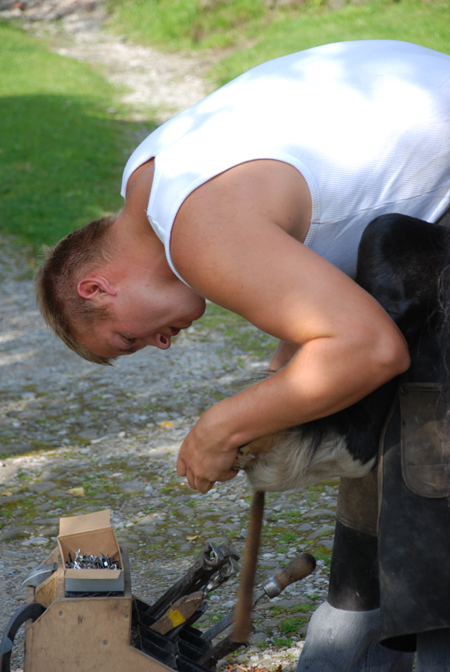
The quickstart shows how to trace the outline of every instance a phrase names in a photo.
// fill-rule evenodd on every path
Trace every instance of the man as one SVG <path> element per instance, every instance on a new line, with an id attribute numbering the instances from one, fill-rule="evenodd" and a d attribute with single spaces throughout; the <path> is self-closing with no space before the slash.
<path id="1" fill-rule="evenodd" d="M 365 396 L 409 367 L 409 355 L 402 335 L 377 302 L 353 282 L 359 240 L 365 227 L 377 215 L 394 211 L 436 222 L 450 203 L 450 57 L 410 44 L 385 40 L 328 45 L 266 63 L 245 74 L 160 127 L 137 148 L 125 167 L 123 183 L 124 209 L 116 216 L 92 224 L 60 242 L 37 274 L 38 299 L 45 318 L 66 343 L 84 357 L 102 363 L 149 345 L 168 349 L 171 338 L 203 314 L 206 298 L 249 319 L 255 326 L 281 339 L 271 367 L 277 374 L 208 409 L 187 436 L 179 452 L 178 471 L 193 488 L 206 493 L 216 481 L 230 480 L 237 448 L 261 436 L 334 413 Z M 334 663 L 332 653 L 329 669 L 358 669 L 366 653 Z M 394 653 L 382 669 L 405 669 L 405 658 Z M 359 646 L 366 650 L 375 635 Z"/>

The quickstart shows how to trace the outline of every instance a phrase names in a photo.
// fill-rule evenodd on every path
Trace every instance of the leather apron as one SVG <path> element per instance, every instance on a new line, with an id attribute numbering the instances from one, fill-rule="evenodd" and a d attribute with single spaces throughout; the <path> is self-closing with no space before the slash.
<path id="1" fill-rule="evenodd" d="M 402 651 L 414 651 L 416 647 L 416 633 L 450 627 L 450 444 L 446 437 L 444 410 L 438 385 L 432 382 L 410 382 L 419 374 L 415 366 L 400 378 L 400 384 L 380 440 L 380 456 L 378 470 L 361 479 L 341 479 L 328 600 L 333 607 L 347 610 L 364 611 L 381 607 L 381 644 Z"/>

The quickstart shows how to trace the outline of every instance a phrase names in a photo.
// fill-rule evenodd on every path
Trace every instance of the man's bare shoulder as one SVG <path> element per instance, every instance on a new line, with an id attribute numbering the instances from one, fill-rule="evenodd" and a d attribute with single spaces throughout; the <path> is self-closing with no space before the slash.
<path id="1" fill-rule="evenodd" d="M 308 186 L 302 174 L 292 165 L 277 160 L 255 160 L 240 164 L 216 176 L 192 192 L 182 205 L 175 220 L 172 241 L 176 240 L 178 229 L 183 230 L 187 227 L 191 228 L 194 222 L 199 226 L 223 225 L 232 218 L 242 219 L 243 223 L 260 218 L 274 223 L 298 240 L 303 242 L 309 229 L 311 214 L 311 198 Z"/>

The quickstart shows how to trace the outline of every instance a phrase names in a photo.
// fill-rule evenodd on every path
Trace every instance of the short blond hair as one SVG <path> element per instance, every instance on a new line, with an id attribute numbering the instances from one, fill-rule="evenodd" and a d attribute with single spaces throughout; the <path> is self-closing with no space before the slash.
<path id="1" fill-rule="evenodd" d="M 38 305 L 47 324 L 69 348 L 88 361 L 100 364 L 110 364 L 112 359 L 92 353 L 79 342 L 80 334 L 99 323 L 113 316 L 106 307 L 97 307 L 90 301 L 81 297 L 77 290 L 78 283 L 86 273 L 90 273 L 100 266 L 111 257 L 114 247 L 110 229 L 116 218 L 115 214 L 94 221 L 82 228 L 75 230 L 52 247 L 44 247 L 45 262 L 39 267 L 35 277 L 35 286 Z"/>

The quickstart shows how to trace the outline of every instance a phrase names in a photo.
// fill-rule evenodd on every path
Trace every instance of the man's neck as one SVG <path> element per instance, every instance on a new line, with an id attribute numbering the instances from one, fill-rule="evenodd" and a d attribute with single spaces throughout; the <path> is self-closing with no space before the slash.
<path id="1" fill-rule="evenodd" d="M 169 280 L 176 277 L 168 265 L 163 244 L 153 230 L 147 218 L 146 209 L 151 186 L 144 177 L 145 173 L 141 168 L 149 167 L 147 163 L 139 169 L 140 173 L 135 179 L 127 193 L 127 199 L 124 207 L 117 216 L 111 231 L 114 241 L 114 247 L 116 251 L 113 262 L 117 270 L 122 267 L 123 272 L 129 274 L 133 268 L 144 270 L 151 275 L 153 279 Z"/>
<path id="2" fill-rule="evenodd" d="M 150 159 L 150 160 L 141 165 L 131 175 L 128 181 L 126 191 L 126 202 L 144 199 L 147 207 L 153 180 L 154 172 L 154 159 Z"/>

